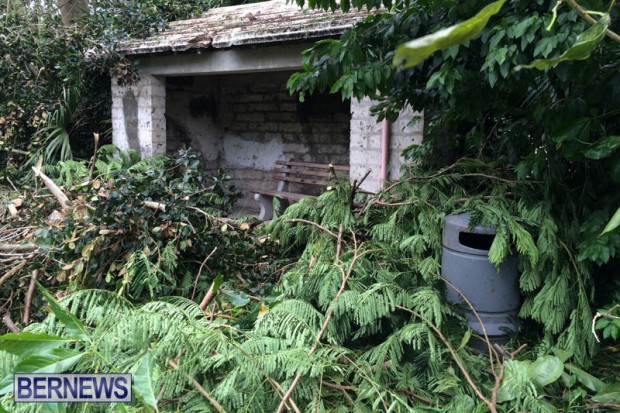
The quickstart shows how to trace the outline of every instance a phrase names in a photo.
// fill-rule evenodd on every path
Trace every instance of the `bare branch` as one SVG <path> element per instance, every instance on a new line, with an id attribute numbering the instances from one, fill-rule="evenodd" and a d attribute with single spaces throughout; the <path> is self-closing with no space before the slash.
<path id="1" fill-rule="evenodd" d="M 12 268 L 5 274 L 1 277 L 0 278 L 0 286 L 6 282 L 9 278 L 16 274 L 24 268 L 27 262 L 28 261 L 24 260 Z"/>
<path id="2" fill-rule="evenodd" d="M 39 165 L 31 167 L 34 172 L 35 176 L 40 178 L 48 189 L 49 189 L 57 200 L 63 210 L 68 211 L 72 209 L 72 205 L 68 198 L 60 188 L 46 175 L 42 172 Z"/>
<path id="3" fill-rule="evenodd" d="M 208 400 L 211 405 L 215 408 L 217 412 L 222 413 L 226 413 L 226 410 L 218 403 L 216 399 L 207 392 L 196 380 L 192 378 L 192 384 L 195 389 Z M 178 365 L 171 359 L 168 364 L 174 369 L 178 369 Z"/>
<path id="4" fill-rule="evenodd" d="M 10 331 L 17 334 L 21 332 L 21 331 L 15 324 L 11 318 L 9 313 L 8 312 L 3 316 L 2 320 L 8 329 Z"/>
<path id="5" fill-rule="evenodd" d="M 162 212 L 165 212 L 166 208 L 166 205 L 160 202 L 149 201 L 145 201 L 144 204 L 144 205 L 146 208 L 154 210 L 158 210 Z"/>
<path id="6" fill-rule="evenodd" d="M 598 22 L 591 16 L 578 4 L 576 0 L 565 0 L 575 11 L 580 17 L 590 24 L 593 25 Z M 607 36 L 616 42 L 620 43 L 620 35 L 608 29 L 606 32 Z"/>
<path id="7" fill-rule="evenodd" d="M 287 223 L 303 223 L 314 226 L 329 234 L 330 235 L 335 238 L 338 238 L 338 235 L 326 228 L 322 226 L 321 225 L 311 221 L 302 219 L 289 219 L 282 222 Z"/>
<path id="8" fill-rule="evenodd" d="M 363 255 L 367 254 L 371 250 L 362 251 L 363 247 L 363 243 L 359 245 L 356 245 L 353 258 L 346 273 L 342 267 L 339 268 L 342 274 L 342 282 L 340 288 L 326 313 L 322 327 L 316 337 L 313 345 L 308 354 L 311 355 L 318 349 L 321 340 L 331 320 L 336 304 L 345 290 L 347 283 L 352 274 L 355 267 L 356 263 Z M 295 388 L 299 382 L 303 374 L 298 373 L 292 382 L 287 392 L 282 398 L 282 400 L 278 408 L 277 413 L 281 413 L 284 408 L 287 401 L 291 396 Z"/>
<path id="9" fill-rule="evenodd" d="M 0 244 L 0 252 L 11 252 L 15 253 L 24 252 L 30 252 L 35 250 L 39 248 L 36 244 L 28 243 L 24 244 Z"/>
<path id="10" fill-rule="evenodd" d="M 191 297 L 192 302 L 193 301 L 195 296 L 197 285 L 201 274 L 204 267 L 206 263 L 212 256 L 217 250 L 217 245 L 207 256 L 202 262 L 195 280 Z M 205 309 L 208 303 L 208 301 L 205 305 Z M 211 288 L 212 289 L 213 288 L 213 284 L 212 283 Z"/>
<path id="11" fill-rule="evenodd" d="M 30 313 L 31 309 L 32 299 L 36 285 L 36 281 L 38 274 L 38 270 L 33 270 L 30 284 L 26 296 L 25 305 L 23 317 L 23 324 L 28 326 L 30 319 Z"/>

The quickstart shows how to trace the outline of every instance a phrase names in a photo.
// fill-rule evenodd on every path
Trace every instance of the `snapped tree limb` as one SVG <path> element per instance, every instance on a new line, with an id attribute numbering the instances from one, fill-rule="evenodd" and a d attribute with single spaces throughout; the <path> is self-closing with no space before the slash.
<path id="1" fill-rule="evenodd" d="M 41 171 L 41 166 L 42 165 L 38 164 L 32 167 L 34 172 L 35 176 L 40 178 L 48 189 L 50 190 L 61 206 L 64 211 L 70 211 L 73 207 L 67 196 L 64 193 L 50 178 Z"/>

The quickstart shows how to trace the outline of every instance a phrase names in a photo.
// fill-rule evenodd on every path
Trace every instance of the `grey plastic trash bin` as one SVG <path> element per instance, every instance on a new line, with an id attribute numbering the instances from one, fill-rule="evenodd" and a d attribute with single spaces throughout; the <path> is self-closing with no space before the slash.
<path id="1" fill-rule="evenodd" d="M 469 231 L 470 213 L 446 216 L 443 236 L 442 275 L 446 279 L 465 295 L 480 317 L 491 341 L 501 343 L 506 341 L 505 329 L 516 331 L 518 327 L 517 316 L 521 300 L 518 284 L 517 260 L 515 255 L 507 257 L 500 267 L 498 272 L 487 256 L 496 232 L 494 228 L 478 226 Z M 483 331 L 479 321 L 458 292 L 448 285 L 447 299 L 454 303 L 463 303 L 466 309 L 466 316 L 469 328 L 483 336 Z"/>

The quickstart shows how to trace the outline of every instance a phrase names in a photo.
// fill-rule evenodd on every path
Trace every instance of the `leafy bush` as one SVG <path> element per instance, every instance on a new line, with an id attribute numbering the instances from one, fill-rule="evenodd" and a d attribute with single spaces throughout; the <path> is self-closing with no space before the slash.
<path id="1" fill-rule="evenodd" d="M 39 205 L 34 191 L 25 198 L 21 226 L 36 225 L 39 229 L 34 232 L 31 241 L 43 250 L 28 260 L 27 266 L 4 283 L 1 297 L 12 300 L 26 294 L 17 275 L 38 269 L 41 274 L 39 280 L 46 285 L 56 285 L 64 290 L 88 288 L 102 288 L 115 291 L 138 302 L 164 295 L 180 295 L 191 298 L 204 296 L 215 278 L 225 276 L 222 286 L 228 288 L 242 280 L 242 284 L 257 291 L 270 290 L 269 281 L 261 275 L 271 267 L 260 258 L 273 247 L 271 243 L 259 242 L 253 234 L 252 224 L 226 219 L 239 195 L 221 170 L 218 176 L 210 176 L 203 171 L 199 158 L 190 150 L 181 150 L 175 158 L 159 157 L 141 160 L 136 152 L 124 153 L 112 146 L 102 146 L 92 170 L 87 164 L 77 161 L 67 161 L 43 168 L 67 193 L 72 201 L 71 210 L 59 212 L 57 200 L 48 198 Z M 11 309 L 16 320 L 22 319 L 22 309 Z M 15 265 L 20 263 L 20 257 L 15 257 Z"/>
<path id="2" fill-rule="evenodd" d="M 102 143 L 110 143 L 111 93 L 111 76 L 119 83 L 133 83 L 137 78 L 132 63 L 114 51 L 117 43 L 130 37 L 143 37 L 163 29 L 169 21 L 191 17 L 221 3 L 217 0 L 165 1 L 155 0 L 145 1 L 98 0 L 90 1 L 90 13 L 76 25 L 63 27 L 55 1 L 47 0 L 27 5 L 12 1 L 0 10 L 0 56 L 0 71 L 3 75 L 0 81 L 0 177 L 14 170 L 30 157 L 45 151 L 48 156 L 56 150 L 46 148 L 51 144 L 62 142 L 63 159 L 69 159 L 69 150 L 79 158 L 88 159 L 94 151 L 92 133 L 100 133 Z"/>

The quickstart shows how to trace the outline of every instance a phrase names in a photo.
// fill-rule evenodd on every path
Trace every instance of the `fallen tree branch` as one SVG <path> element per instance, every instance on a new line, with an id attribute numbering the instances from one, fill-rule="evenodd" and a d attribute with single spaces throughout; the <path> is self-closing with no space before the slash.
<path id="1" fill-rule="evenodd" d="M 52 193 L 59 203 L 64 211 L 71 211 L 72 205 L 68 198 L 60 188 L 46 175 L 41 171 L 39 163 L 31 168 L 34 171 L 35 177 L 39 177 L 45 185 Z"/>
<path id="2" fill-rule="evenodd" d="M 280 384 L 272 378 L 268 376 L 266 376 L 267 379 L 272 386 L 276 391 L 276 392 L 282 401 L 282 399 L 284 394 L 284 390 Z M 301 413 L 300 409 L 298 407 L 292 399 L 287 400 L 287 406 L 286 406 L 289 411 L 292 407 L 292 410 L 296 413 Z M 289 409 L 289 405 L 290 403 L 290 407 Z"/>
<path id="3" fill-rule="evenodd" d="M 144 205 L 146 208 L 154 210 L 158 210 L 162 212 L 165 212 L 166 208 L 166 205 L 160 202 L 149 201 L 145 201 L 144 204 Z"/>
<path id="4" fill-rule="evenodd" d="M 11 318 L 9 313 L 7 313 L 3 316 L 2 320 L 5 325 L 9 331 L 16 334 L 21 332 L 21 331 L 15 324 Z"/>
<path id="5" fill-rule="evenodd" d="M 452 358 L 455 362 L 469 385 L 481 401 L 487 405 L 492 413 L 496 413 L 497 409 L 493 401 L 484 396 L 484 395 L 480 389 L 475 383 L 451 344 L 438 328 L 431 322 L 419 313 L 404 306 L 397 305 L 394 307 L 407 312 L 424 321 L 428 327 L 432 329 L 446 347 Z"/>
<path id="6" fill-rule="evenodd" d="M 216 410 L 217 412 L 222 413 L 226 413 L 226 411 L 213 396 L 210 395 L 195 379 L 191 378 L 193 387 L 202 395 L 203 395 Z M 178 369 L 178 365 L 171 359 L 168 364 L 174 369 Z"/>
<path id="7" fill-rule="evenodd" d="M 287 223 L 303 223 L 315 226 L 335 238 L 339 238 L 337 234 L 322 226 L 314 222 L 308 220 L 300 219 L 289 219 L 282 222 Z"/>
<path id="8" fill-rule="evenodd" d="M 30 252 L 40 248 L 36 244 L 28 243 L 24 244 L 0 244 L 0 252 Z"/>
<path id="9" fill-rule="evenodd" d="M 33 270 L 30 284 L 27 292 L 23 317 L 23 324 L 28 326 L 30 319 L 30 313 L 31 309 L 32 299 L 36 285 L 36 281 L 38 274 L 38 270 Z"/>
<path id="10" fill-rule="evenodd" d="M 352 274 L 357 261 L 364 255 L 371 251 L 362 251 L 363 247 L 363 243 L 358 245 L 354 233 L 353 235 L 355 246 L 354 255 L 346 273 L 342 267 L 338 267 L 342 275 L 342 283 L 335 297 L 326 313 L 323 324 L 315 339 L 314 343 L 309 352 L 308 355 L 312 355 L 318 349 L 321 340 L 331 320 L 336 307 L 335 305 L 339 300 L 341 296 L 344 292 L 347 285 L 348 281 Z M 278 406 L 277 413 L 281 413 L 285 407 L 286 403 L 290 398 L 294 390 L 301 379 L 303 373 L 298 373 L 295 377 L 286 393 L 282 398 L 280 405 Z M 342 242 L 341 236 L 339 241 Z M 340 238 L 337 235 L 336 238 Z"/>
<path id="11" fill-rule="evenodd" d="M 24 260 L 12 268 L 5 274 L 1 277 L 0 278 L 0 286 L 6 282 L 11 277 L 16 274 L 24 268 L 27 262 L 27 261 Z"/>

